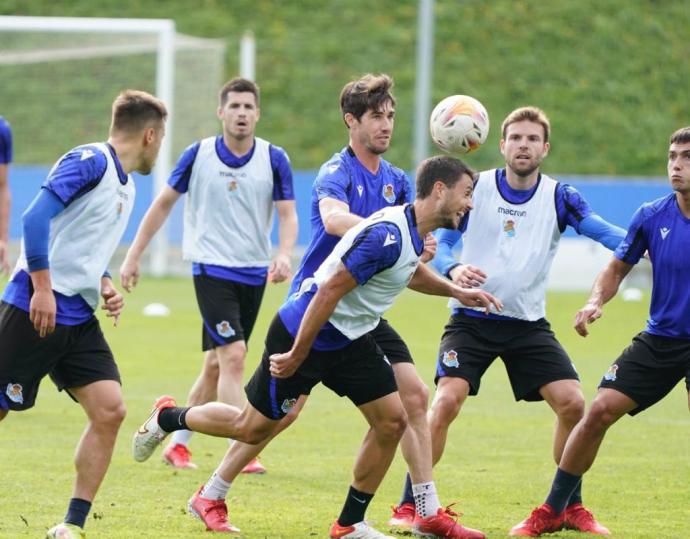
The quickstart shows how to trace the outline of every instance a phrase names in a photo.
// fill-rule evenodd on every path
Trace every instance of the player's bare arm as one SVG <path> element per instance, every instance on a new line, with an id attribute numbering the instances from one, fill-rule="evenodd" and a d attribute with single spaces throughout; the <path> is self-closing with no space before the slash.
<path id="1" fill-rule="evenodd" d="M 56 302 L 52 287 L 49 269 L 42 269 L 30 273 L 34 292 L 31 298 L 30 305 L 30 319 L 39 335 L 42 338 L 54 332 L 56 321 Z"/>
<path id="2" fill-rule="evenodd" d="M 101 295 L 104 302 L 101 308 L 107 312 L 105 316 L 114 318 L 114 326 L 118 325 L 120 315 L 124 306 L 124 299 L 121 293 L 116 289 L 112 280 L 110 277 L 104 276 L 101 280 Z"/>
<path id="3" fill-rule="evenodd" d="M 8 168 L 7 164 L 0 164 L 0 272 L 7 273 L 10 271 L 8 245 L 9 238 L 8 231 L 9 215 L 11 200 L 11 196 L 7 177 L 8 175 Z"/>
<path id="4" fill-rule="evenodd" d="M 487 276 L 480 268 L 469 264 L 460 264 L 450 270 L 449 275 L 452 281 L 462 287 L 474 288 L 480 286 L 485 283 Z"/>
<path id="5" fill-rule="evenodd" d="M 324 228 L 328 234 L 342 237 L 351 227 L 360 222 L 363 218 L 350 212 L 348 204 L 344 202 L 328 197 L 319 201 L 319 209 Z"/>
<path id="6" fill-rule="evenodd" d="M 420 259 L 421 263 L 426 263 L 432 260 L 436 253 L 438 244 L 436 239 L 432 233 L 427 233 L 424 238 L 424 249 Z"/>
<path id="7" fill-rule="evenodd" d="M 423 265 L 419 265 L 408 286 L 412 290 L 429 295 L 436 295 L 448 297 L 454 297 L 464 304 L 471 306 L 480 306 L 485 308 L 487 313 L 491 310 L 492 305 L 497 312 L 502 309 L 502 302 L 487 292 L 478 289 L 474 290 L 463 288 L 440 277 L 429 268 Z"/>
<path id="8" fill-rule="evenodd" d="M 279 243 L 278 252 L 271 264 L 269 268 L 269 272 L 272 282 L 277 283 L 282 282 L 289 278 L 291 270 L 291 262 L 292 252 L 297 239 L 298 229 L 298 219 L 294 200 L 281 200 L 275 202 L 276 209 L 278 214 L 279 224 Z"/>
<path id="9" fill-rule="evenodd" d="M 603 309 L 603 305 L 613 298 L 617 292 L 621 282 L 630 271 L 633 266 L 622 261 L 615 257 L 612 257 L 611 261 L 597 277 L 594 283 L 590 297 L 587 302 L 576 314 L 574 327 L 578 334 L 584 337 L 588 335 L 587 325 L 592 323 L 602 316 Z"/>
<path id="10" fill-rule="evenodd" d="M 292 348 L 289 352 L 281 354 L 273 354 L 270 358 L 271 365 L 270 370 L 272 375 L 277 378 L 286 378 L 291 377 L 307 356 L 316 337 L 322 327 L 328 320 L 334 311 L 338 301 L 357 286 L 357 282 L 341 262 L 337 271 L 327 280 L 319 288 L 306 311 L 302 320 Z"/>
<path id="11" fill-rule="evenodd" d="M 120 275 L 122 286 L 127 292 L 131 292 L 137 284 L 140 274 L 140 257 L 152 238 L 164 223 L 181 194 L 167 184 L 156 198 L 147 211 L 140 225 L 135 238 L 127 253 L 120 270 Z"/>

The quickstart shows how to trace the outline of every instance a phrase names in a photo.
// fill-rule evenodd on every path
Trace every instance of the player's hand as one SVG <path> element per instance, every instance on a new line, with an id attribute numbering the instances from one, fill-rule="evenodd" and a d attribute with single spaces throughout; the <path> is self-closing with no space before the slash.
<path id="1" fill-rule="evenodd" d="M 491 294 L 485 291 L 477 289 L 459 288 L 455 296 L 462 304 L 471 307 L 483 307 L 486 314 L 491 312 L 492 305 L 497 313 L 502 310 L 503 306 L 502 302 Z"/>
<path id="2" fill-rule="evenodd" d="M 463 264 L 455 267 L 448 273 L 452 281 L 458 285 L 465 288 L 475 288 L 485 283 L 487 277 L 485 273 L 479 268 L 469 264 Z"/>
<path id="3" fill-rule="evenodd" d="M 269 268 L 269 280 L 276 284 L 284 281 L 290 276 L 291 266 L 291 259 L 287 254 L 279 253 L 272 262 Z"/>
<path id="4" fill-rule="evenodd" d="M 602 316 L 602 306 L 592 303 L 588 303 L 576 313 L 574 328 L 579 335 L 586 337 L 589 333 L 587 325 L 592 323 Z"/>
<path id="5" fill-rule="evenodd" d="M 50 334 L 55 330 L 56 318 L 56 300 L 51 288 L 46 290 L 35 290 L 31 298 L 30 305 L 30 319 L 39 335 L 42 338 Z"/>
<path id="6" fill-rule="evenodd" d="M 436 254 L 437 246 L 437 241 L 435 237 L 430 233 L 426 233 L 424 240 L 424 249 L 420 258 L 421 263 L 426 263 L 432 260 Z"/>
<path id="7" fill-rule="evenodd" d="M 5 241 L 0 240 L 0 273 L 9 274 L 10 269 L 8 245 Z"/>
<path id="8" fill-rule="evenodd" d="M 104 302 L 101 308 L 107 311 L 106 316 L 114 318 L 114 326 L 118 326 L 120 315 L 124 306 L 124 298 L 114 286 L 111 279 L 103 276 L 101 283 L 101 295 L 103 298 Z"/>
<path id="9" fill-rule="evenodd" d="M 304 358 L 300 358 L 291 351 L 287 352 L 287 353 L 273 354 L 269 357 L 271 375 L 276 378 L 288 378 L 294 374 L 303 361 Z"/>
<path id="10" fill-rule="evenodd" d="M 139 260 L 136 258 L 128 256 L 127 255 L 121 266 L 120 271 L 120 278 L 123 289 L 128 292 L 132 292 L 138 282 L 140 274 L 140 267 Z"/>

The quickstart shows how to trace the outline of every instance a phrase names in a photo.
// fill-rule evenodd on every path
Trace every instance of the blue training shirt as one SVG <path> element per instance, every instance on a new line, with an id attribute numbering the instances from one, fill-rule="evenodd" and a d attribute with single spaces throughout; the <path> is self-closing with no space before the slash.
<path id="1" fill-rule="evenodd" d="M 355 280 L 359 286 L 365 285 L 375 275 L 393 266 L 398 260 L 402 251 L 402 235 L 395 224 L 388 222 L 383 222 L 370 225 L 361 231 L 352 241 L 352 245 L 341 258 L 342 263 Z M 318 289 L 314 282 L 309 289 L 300 293 L 291 294 L 278 312 L 280 317 L 289 333 L 295 338 L 301 322 L 308 307 Z M 324 351 L 340 349 L 352 342 L 329 322 L 325 323 L 311 347 L 316 350 Z M 411 225 L 413 239 L 417 240 L 415 246 L 421 251 L 423 247 L 423 242 L 416 233 L 416 224 Z M 390 238 L 395 238 L 394 242 L 390 242 Z"/>
<path id="2" fill-rule="evenodd" d="M 578 234 L 584 235 L 600 243 L 612 251 L 618 246 L 625 236 L 625 230 L 611 224 L 604 220 L 592 210 L 588 203 L 576 189 L 568 184 L 558 183 L 555 194 L 555 206 L 559 230 L 563 233 L 567 226 L 571 226 Z M 438 242 L 437 252 L 432 262 L 435 269 L 448 278 L 449 272 L 459 264 L 452 251 L 462 247 L 462 234 L 467 230 L 468 220 L 472 211 L 466 213 L 460 223 L 458 230 L 440 229 L 434 234 Z M 536 184 L 529 190 L 515 190 L 508 183 L 505 169 L 496 169 L 496 175 L 497 186 L 502 197 L 509 202 L 515 204 L 520 204 L 530 200 L 538 187 L 541 179 L 541 174 Z M 500 315 L 492 314 L 487 315 L 481 312 L 467 309 L 461 309 L 467 314 L 472 316 L 505 319 L 510 318 Z M 454 309 L 454 314 L 460 309 Z"/>
<path id="3" fill-rule="evenodd" d="M 688 272 L 690 268 L 690 220 L 681 213 L 674 193 L 641 206 L 634 214 L 626 237 L 616 250 L 614 254 L 618 259 L 628 264 L 636 264 L 647 250 L 654 270 L 649 316 L 646 331 L 651 334 L 678 339 L 690 339 L 690 286 L 688 286 Z"/>
<path id="4" fill-rule="evenodd" d="M 267 281 L 268 267 L 251 267 L 231 268 L 217 265 L 192 263 L 192 275 L 207 275 L 217 278 L 255 286 L 262 285 Z M 269 151 L 271 166 L 273 173 L 273 201 L 288 200 L 294 200 L 293 176 L 288 156 L 283 148 L 270 144 Z M 184 150 L 168 180 L 168 185 L 181 194 L 188 193 L 192 170 L 201 143 L 197 141 Z M 222 135 L 217 135 L 215 143 L 216 155 L 227 166 L 231 168 L 239 168 L 245 165 L 250 161 L 254 154 L 256 142 L 248 153 L 240 157 L 235 156 L 225 144 Z"/>
<path id="5" fill-rule="evenodd" d="M 348 146 L 336 154 L 328 161 L 322 165 L 313 184 L 311 202 L 311 238 L 299 267 L 292 281 L 289 294 L 296 292 L 304 280 L 312 276 L 321 264 L 332 251 L 341 237 L 326 233 L 319 209 L 319 202 L 325 198 L 333 198 L 347 204 L 350 212 L 364 218 L 385 207 L 404 204 L 411 201 L 411 191 L 410 184 L 404 172 L 383 159 L 380 160 L 379 170 L 374 175 L 362 165 L 356 157 L 352 149 Z"/>
<path id="6" fill-rule="evenodd" d="M 107 158 L 98 148 L 86 145 L 71 150 L 55 165 L 44 182 L 39 193 L 23 215 L 25 249 L 30 272 L 49 268 L 48 251 L 50 220 L 75 200 L 95 188 L 101 180 L 107 169 Z M 66 325 L 77 325 L 85 322 L 93 316 L 93 311 L 87 302 L 79 295 L 67 296 L 54 291 L 57 306 L 56 323 Z M 20 270 L 12 278 L 5 289 L 2 300 L 29 313 L 30 300 L 33 290 L 29 273 Z M 121 183 L 126 184 L 128 179 L 113 148 L 106 143 L 115 164 Z"/>
<path id="7" fill-rule="evenodd" d="M 13 159 L 13 153 L 12 134 L 10 124 L 0 115 L 0 164 L 10 164 Z"/>

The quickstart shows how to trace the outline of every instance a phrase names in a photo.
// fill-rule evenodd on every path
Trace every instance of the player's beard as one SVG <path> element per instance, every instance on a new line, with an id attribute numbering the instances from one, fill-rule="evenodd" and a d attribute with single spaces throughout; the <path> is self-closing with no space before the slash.
<path id="1" fill-rule="evenodd" d="M 537 170 L 538 170 L 540 166 L 541 160 L 530 160 L 530 163 L 525 167 L 518 168 L 512 163 L 508 163 L 508 167 L 518 176 L 524 178 L 529 176 Z"/>

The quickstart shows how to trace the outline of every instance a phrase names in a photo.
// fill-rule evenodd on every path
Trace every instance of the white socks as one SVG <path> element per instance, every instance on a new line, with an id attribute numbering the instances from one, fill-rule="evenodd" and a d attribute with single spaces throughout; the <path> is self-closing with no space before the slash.
<path id="1" fill-rule="evenodd" d="M 187 430 L 179 430 L 172 433 L 170 443 L 173 446 L 177 444 L 181 444 L 187 446 L 193 434 L 193 431 Z"/>
<path id="2" fill-rule="evenodd" d="M 212 500 L 225 499 L 232 482 L 223 480 L 216 471 L 202 488 L 199 494 L 201 497 Z"/>
<path id="3" fill-rule="evenodd" d="M 439 508 L 441 508 L 440 502 L 437 495 L 434 482 L 432 481 L 427 483 L 413 484 L 412 487 L 412 491 L 414 496 L 416 512 L 421 518 L 425 518 L 436 515 Z"/>

